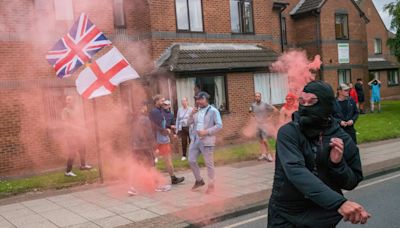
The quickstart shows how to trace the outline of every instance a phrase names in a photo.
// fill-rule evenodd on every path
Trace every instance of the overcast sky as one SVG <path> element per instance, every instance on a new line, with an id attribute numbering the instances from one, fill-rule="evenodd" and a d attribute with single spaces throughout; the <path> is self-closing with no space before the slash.
<path id="1" fill-rule="evenodd" d="M 388 30 L 389 28 L 390 30 L 390 20 L 391 20 L 387 12 L 384 12 L 383 9 L 384 5 L 393 2 L 395 2 L 395 0 L 373 0 L 374 4 L 381 16 Z"/>

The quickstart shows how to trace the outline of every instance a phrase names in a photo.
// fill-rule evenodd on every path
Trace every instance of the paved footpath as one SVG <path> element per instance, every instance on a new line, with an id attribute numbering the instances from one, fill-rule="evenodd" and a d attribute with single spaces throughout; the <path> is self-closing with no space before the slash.
<path id="1" fill-rule="evenodd" d="M 197 192 L 189 191 L 194 182 L 192 173 L 188 171 L 178 173 L 186 178 L 183 184 L 176 186 L 169 192 L 155 193 L 151 195 L 141 195 L 129 197 L 125 194 L 126 186 L 113 185 L 96 187 L 88 190 L 74 191 L 64 194 L 8 204 L 0 201 L 0 227 L 27 227 L 31 228 L 38 227 L 42 228 L 53 227 L 83 227 L 87 228 L 96 227 L 183 227 L 211 222 L 215 219 L 233 215 L 267 203 L 272 183 L 274 164 L 272 163 L 251 161 L 218 167 L 216 172 L 218 180 L 215 193 L 208 195 L 204 194 L 205 188 Z M 400 139 L 394 139 L 375 143 L 365 144 L 360 146 L 365 176 L 369 176 L 392 169 L 400 167 Z M 202 168 L 202 174 L 206 178 L 206 171 Z"/>

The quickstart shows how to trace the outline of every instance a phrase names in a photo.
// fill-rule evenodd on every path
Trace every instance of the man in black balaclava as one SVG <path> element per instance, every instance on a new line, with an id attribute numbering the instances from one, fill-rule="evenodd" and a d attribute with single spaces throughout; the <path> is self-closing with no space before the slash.
<path id="1" fill-rule="evenodd" d="M 348 134 L 341 129 L 337 122 L 332 120 L 332 114 L 335 100 L 333 91 L 329 84 L 322 81 L 312 81 L 305 86 L 303 91 L 299 98 L 299 111 L 293 114 L 294 119 L 279 129 L 276 145 L 276 157 L 274 183 L 268 209 L 268 227 L 335 227 L 342 218 L 354 224 L 360 223 L 365 224 L 370 215 L 362 206 L 345 198 L 342 193 L 342 189 L 353 190 L 363 178 L 358 148 Z"/>
<path id="2" fill-rule="evenodd" d="M 335 98 L 332 89 L 330 85 L 321 81 L 313 81 L 304 87 L 302 95 L 299 100 L 300 129 L 308 138 L 314 139 L 318 137 L 321 132 L 331 127 L 332 124 L 331 117 L 333 111 Z M 308 106 L 306 103 L 308 98 L 309 100 Z"/>

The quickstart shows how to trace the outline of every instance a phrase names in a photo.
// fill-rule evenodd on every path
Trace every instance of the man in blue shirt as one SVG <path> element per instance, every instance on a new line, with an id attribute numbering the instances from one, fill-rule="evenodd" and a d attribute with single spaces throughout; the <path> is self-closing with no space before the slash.
<path id="1" fill-rule="evenodd" d="M 368 84 L 370 87 L 372 91 L 371 96 L 371 111 L 373 114 L 374 110 L 374 103 L 377 103 L 378 107 L 378 113 L 382 112 L 381 111 L 380 96 L 380 94 L 381 82 L 377 79 L 372 79 Z"/>
<path id="2" fill-rule="evenodd" d="M 150 114 L 150 118 L 154 130 L 156 135 L 157 146 L 157 150 L 159 154 L 164 158 L 168 173 L 171 177 L 171 184 L 178 184 L 184 181 L 184 177 L 179 177 L 179 178 L 174 175 L 174 168 L 172 163 L 171 152 L 171 148 L 169 134 L 171 134 L 171 129 L 167 127 L 167 122 L 165 112 L 162 107 L 165 100 L 165 98 L 160 95 L 156 95 L 153 99 L 155 107 Z"/>

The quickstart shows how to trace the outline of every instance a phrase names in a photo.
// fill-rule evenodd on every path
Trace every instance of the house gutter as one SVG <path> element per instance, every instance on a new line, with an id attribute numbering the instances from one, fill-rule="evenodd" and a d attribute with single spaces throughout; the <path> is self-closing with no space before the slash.
<path id="1" fill-rule="evenodd" d="M 284 46 L 283 33 L 282 29 L 283 23 L 282 25 L 283 11 L 288 7 L 286 6 L 290 4 L 288 3 L 279 3 L 275 2 L 273 5 L 273 8 L 279 10 L 279 21 L 280 35 L 281 53 L 285 52 L 284 51 Z"/>
<path id="2" fill-rule="evenodd" d="M 316 21 L 316 39 L 317 51 L 318 53 L 321 57 L 322 59 L 322 54 L 321 29 L 320 11 L 320 9 L 316 9 L 313 13 L 315 17 Z M 324 65 L 322 64 L 321 63 L 320 72 L 320 80 L 324 80 L 324 71 L 323 69 Z"/>

